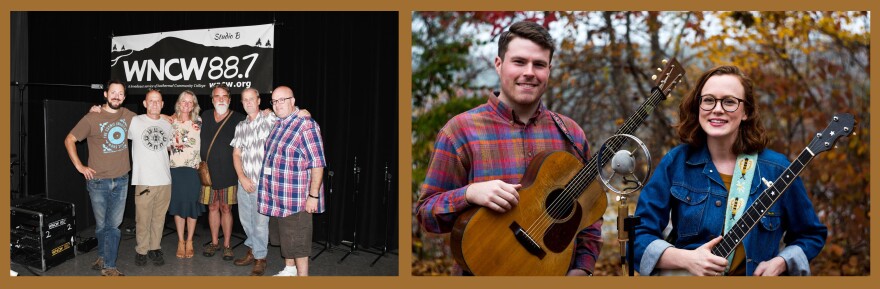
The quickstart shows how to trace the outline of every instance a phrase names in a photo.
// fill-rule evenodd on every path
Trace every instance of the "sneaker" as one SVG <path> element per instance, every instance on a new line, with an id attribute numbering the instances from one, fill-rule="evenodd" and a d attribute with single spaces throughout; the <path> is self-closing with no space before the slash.
<path id="1" fill-rule="evenodd" d="M 147 255 L 136 253 L 135 261 L 135 265 L 140 266 L 145 266 L 147 262 Z"/>
<path id="2" fill-rule="evenodd" d="M 205 246 L 203 256 L 207 257 L 211 257 L 214 256 L 219 247 L 219 244 L 216 244 L 210 243 L 206 245 Z"/>
<path id="3" fill-rule="evenodd" d="M 161 250 L 157 249 L 158 250 L 152 250 L 148 251 L 148 256 L 152 261 L 154 266 L 159 266 L 164 265 L 164 262 L 163 253 Z"/>
<path id="4" fill-rule="evenodd" d="M 293 276 L 297 276 L 297 272 L 296 267 L 289 267 L 285 266 L 285 269 L 282 270 L 278 273 L 273 276 L 276 276 L 289 277 Z"/>
<path id="5" fill-rule="evenodd" d="M 124 274 L 117 269 L 115 268 L 110 268 L 106 269 L 103 269 L 101 270 L 102 276 L 125 276 Z"/>
<path id="6" fill-rule="evenodd" d="M 98 257 L 96 261 L 93 263 L 91 268 L 94 270 L 102 270 L 104 266 L 104 261 L 102 257 Z"/>
<path id="7" fill-rule="evenodd" d="M 234 255 L 233 251 L 231 247 L 225 247 L 223 250 L 223 260 L 228 261 L 230 261 L 234 259 Z"/>

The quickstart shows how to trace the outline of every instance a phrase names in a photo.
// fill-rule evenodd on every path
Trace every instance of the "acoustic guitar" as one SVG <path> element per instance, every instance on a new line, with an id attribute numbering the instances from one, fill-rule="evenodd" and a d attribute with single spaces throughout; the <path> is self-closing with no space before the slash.
<path id="1" fill-rule="evenodd" d="M 594 155 L 585 166 L 576 156 L 564 151 L 550 151 L 537 154 L 529 164 L 521 181 L 519 204 L 503 214 L 486 208 L 475 207 L 465 212 L 457 218 L 451 233 L 451 247 L 454 259 L 465 269 L 476 275 L 562 275 L 566 273 L 573 256 L 574 242 L 577 233 L 601 218 L 607 206 L 607 199 L 601 184 L 594 181 L 600 168 L 599 159 L 609 160 L 611 156 L 600 158 Z M 684 70 L 676 60 L 672 58 L 655 76 L 651 95 L 633 115 L 617 130 L 617 134 L 632 134 L 684 76 Z M 623 144 L 617 144 L 604 152 L 611 154 Z"/>
<path id="2" fill-rule="evenodd" d="M 853 115 L 846 113 L 840 113 L 835 115 L 826 129 L 816 135 L 810 143 L 778 178 L 774 181 L 762 180 L 767 187 L 755 200 L 738 221 L 735 222 L 730 231 L 725 234 L 722 239 L 710 252 L 715 255 L 726 258 L 732 253 L 748 234 L 764 216 L 770 208 L 796 179 L 810 161 L 818 154 L 831 149 L 838 140 L 842 137 L 851 135 L 854 131 L 855 121 Z M 679 276 L 692 275 L 689 271 L 682 269 L 666 269 L 657 271 L 660 276 Z"/>

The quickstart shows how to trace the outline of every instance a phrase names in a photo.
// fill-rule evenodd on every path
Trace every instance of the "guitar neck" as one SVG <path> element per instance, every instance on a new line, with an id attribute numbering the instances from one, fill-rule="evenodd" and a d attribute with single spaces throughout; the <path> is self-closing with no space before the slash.
<path id="1" fill-rule="evenodd" d="M 763 191 L 730 230 L 722 239 L 721 242 L 712 249 L 712 254 L 723 257 L 728 257 L 742 241 L 745 237 L 793 182 L 815 155 L 808 147 L 804 149 L 801 153 L 783 173 L 773 183 L 769 184 L 767 189 Z"/>
<path id="2" fill-rule="evenodd" d="M 598 160 L 610 160 L 613 155 L 623 144 L 623 139 L 607 144 L 608 148 L 595 153 L 588 162 L 566 186 L 567 189 L 571 189 L 576 199 L 595 179 L 598 174 L 598 169 L 604 165 L 604 163 L 600 164 Z M 615 134 L 632 134 L 654 110 L 659 103 L 666 99 L 666 95 L 658 88 L 655 87 L 652 91 L 651 95 L 637 110 L 634 114 L 630 116 L 624 124 L 617 130 Z M 599 157 L 600 152 L 603 156 Z"/>

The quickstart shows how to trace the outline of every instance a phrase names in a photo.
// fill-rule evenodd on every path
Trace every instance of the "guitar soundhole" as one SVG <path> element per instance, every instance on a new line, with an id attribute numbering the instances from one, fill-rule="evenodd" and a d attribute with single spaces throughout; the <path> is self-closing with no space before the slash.
<path id="1" fill-rule="evenodd" d="M 545 202 L 545 209 L 552 218 L 557 219 L 563 219 L 570 215 L 572 211 L 573 207 L 573 199 L 569 196 L 562 196 L 563 190 L 561 189 L 556 189 L 548 194 L 548 196 Z"/>

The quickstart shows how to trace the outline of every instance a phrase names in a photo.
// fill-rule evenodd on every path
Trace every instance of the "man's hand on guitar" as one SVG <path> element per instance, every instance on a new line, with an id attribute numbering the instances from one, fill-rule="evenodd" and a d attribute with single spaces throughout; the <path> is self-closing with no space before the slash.
<path id="1" fill-rule="evenodd" d="M 782 257 L 777 256 L 767 261 L 762 262 L 758 265 L 753 274 L 755 276 L 778 276 L 787 270 L 787 265 L 785 261 Z"/>
<path id="2" fill-rule="evenodd" d="M 477 205 L 488 208 L 494 211 L 501 213 L 508 211 L 518 204 L 519 200 L 519 193 L 516 191 L 523 186 L 520 184 L 509 184 L 499 180 L 482 182 L 471 184 L 466 191 L 465 195 L 468 203 Z"/>

